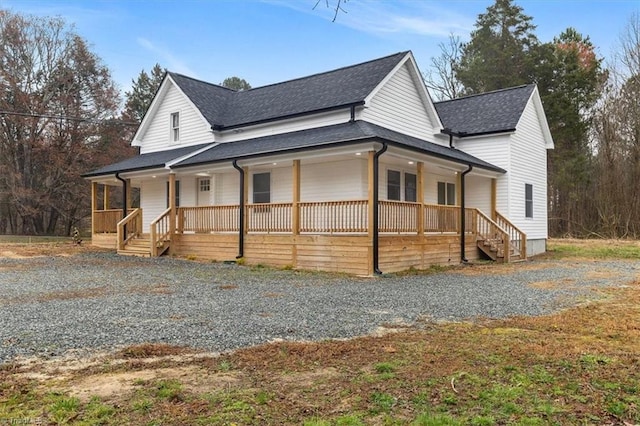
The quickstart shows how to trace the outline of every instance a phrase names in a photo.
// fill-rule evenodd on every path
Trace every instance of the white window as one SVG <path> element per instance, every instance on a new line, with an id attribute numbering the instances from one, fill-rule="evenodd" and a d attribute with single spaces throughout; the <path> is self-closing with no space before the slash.
<path id="1" fill-rule="evenodd" d="M 437 187 L 438 205 L 455 205 L 455 199 L 456 191 L 454 183 L 444 182 L 437 182 Z"/>
<path id="2" fill-rule="evenodd" d="M 532 184 L 525 184 L 525 217 L 528 218 L 533 218 L 533 188 Z"/>
<path id="3" fill-rule="evenodd" d="M 210 179 L 199 179 L 199 188 L 200 192 L 205 192 L 210 191 Z"/>
<path id="4" fill-rule="evenodd" d="M 180 138 L 180 130 L 179 132 L 180 123 L 179 112 L 176 112 L 171 114 L 170 118 L 171 134 L 171 141 L 174 142 L 179 142 Z"/>

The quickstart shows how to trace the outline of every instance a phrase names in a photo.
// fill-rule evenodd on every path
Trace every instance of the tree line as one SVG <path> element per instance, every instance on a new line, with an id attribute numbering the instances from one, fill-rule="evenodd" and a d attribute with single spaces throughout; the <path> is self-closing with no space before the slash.
<path id="1" fill-rule="evenodd" d="M 0 234 L 51 235 L 71 235 L 72 230 L 90 216 L 90 187 L 81 175 L 86 172 L 135 155 L 137 150 L 130 146 L 130 142 L 162 80 L 166 70 L 157 64 L 147 73 L 144 69 L 132 83 L 132 89 L 124 93 L 124 101 L 107 67 L 82 38 L 61 18 L 34 17 L 0 10 Z M 230 77 L 221 83 L 236 90 L 246 90 L 251 87 L 246 81 L 237 77 Z M 112 208 L 118 208 L 121 197 L 111 196 Z"/>
<path id="2" fill-rule="evenodd" d="M 640 19 L 637 13 L 630 17 L 619 44 L 606 65 L 587 36 L 569 27 L 551 40 L 543 42 L 536 37 L 534 21 L 512 0 L 496 0 L 477 20 L 468 42 L 462 43 L 456 35 L 440 45 L 441 55 L 432 59 L 425 81 L 435 99 L 446 99 L 531 83 L 538 85 L 555 145 L 548 155 L 549 232 L 553 236 L 640 237 L 640 50 Z M 89 185 L 80 177 L 82 173 L 136 154 L 130 142 L 166 72 L 158 63 L 132 80 L 132 88 L 121 96 L 107 68 L 81 37 L 61 18 L 38 18 L 0 10 L 0 233 L 25 234 L 68 234 L 90 215 Z M 237 90 L 247 90 L 252 87 L 240 77 L 229 77 L 219 84 Z M 120 197 L 112 197 L 115 208 Z"/>
<path id="3" fill-rule="evenodd" d="M 640 238 L 640 18 L 638 13 L 632 15 L 623 31 L 617 48 L 605 66 L 604 58 L 599 57 L 589 37 L 570 27 L 549 41 L 541 42 L 536 35 L 532 17 L 512 0 L 496 0 L 477 20 L 468 42 L 462 44 L 459 37 L 452 35 L 447 42 L 440 45 L 441 54 L 432 59 L 425 81 L 435 99 L 447 99 L 531 83 L 537 83 L 555 146 L 548 154 L 548 196 L 549 230 L 551 236 L 626 238 Z"/>

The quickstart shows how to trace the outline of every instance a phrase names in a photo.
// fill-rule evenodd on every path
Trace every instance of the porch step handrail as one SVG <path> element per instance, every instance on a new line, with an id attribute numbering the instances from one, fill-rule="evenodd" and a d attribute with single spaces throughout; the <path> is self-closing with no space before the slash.
<path id="1" fill-rule="evenodd" d="M 508 219 L 498 212 L 496 212 L 496 223 L 503 229 L 507 232 L 510 243 L 519 254 L 521 259 L 525 259 L 527 254 L 526 243 L 526 234 L 518 228 L 510 221 Z"/>
<path id="2" fill-rule="evenodd" d="M 152 257 L 158 257 L 168 246 L 171 235 L 170 218 L 171 208 L 167 208 L 164 212 L 150 223 L 150 248 Z"/>
<path id="3" fill-rule="evenodd" d="M 479 239 L 499 242 L 503 245 L 503 256 L 497 256 L 502 257 L 505 263 L 509 263 L 511 255 L 511 241 L 508 232 L 502 228 L 499 224 L 494 221 L 480 210 L 476 208 L 476 231 Z"/>
<path id="4" fill-rule="evenodd" d="M 142 228 L 142 209 L 136 208 L 124 218 L 117 223 L 116 228 L 118 250 L 124 250 L 125 245 L 132 239 L 141 234 Z"/>

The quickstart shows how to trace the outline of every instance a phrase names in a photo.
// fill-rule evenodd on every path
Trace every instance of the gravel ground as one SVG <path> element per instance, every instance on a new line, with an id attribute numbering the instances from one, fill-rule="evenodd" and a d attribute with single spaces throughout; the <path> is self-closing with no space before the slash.
<path id="1" fill-rule="evenodd" d="M 22 259 L 0 258 L 0 365 L 18 356 L 59 356 L 74 352 L 109 350 L 128 345 L 152 342 L 182 345 L 218 352 L 280 339 L 291 340 L 317 340 L 365 335 L 390 324 L 419 324 L 426 320 L 461 320 L 481 317 L 500 318 L 518 315 L 541 315 L 581 301 L 597 298 L 594 288 L 602 286 L 620 286 L 640 277 L 640 263 L 627 261 L 538 261 L 478 270 L 474 266 L 430 275 L 386 276 L 374 278 L 357 278 L 329 274 L 286 271 L 187 261 L 165 257 L 154 259 L 130 258 L 102 252 L 89 252 L 67 257 L 39 257 Z"/>

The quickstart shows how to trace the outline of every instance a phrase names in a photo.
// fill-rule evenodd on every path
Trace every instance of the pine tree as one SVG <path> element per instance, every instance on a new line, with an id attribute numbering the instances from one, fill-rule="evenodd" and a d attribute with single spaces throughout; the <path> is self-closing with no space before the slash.
<path id="1" fill-rule="evenodd" d="M 126 103 L 125 104 L 124 118 L 130 120 L 140 122 L 144 116 L 154 97 L 164 77 L 166 70 L 156 63 L 149 74 L 143 69 L 136 80 L 132 80 L 133 85 L 131 91 L 125 92 Z"/>
<path id="2" fill-rule="evenodd" d="M 497 0 L 492 6 L 488 7 L 486 13 L 479 15 L 470 42 L 463 45 L 460 61 L 455 68 L 457 78 L 464 86 L 467 93 L 479 93 L 528 83 L 532 65 L 530 52 L 539 45 L 538 39 L 533 32 L 536 27 L 532 23 L 532 18 L 524 14 L 522 8 L 514 4 L 512 0 Z"/>

